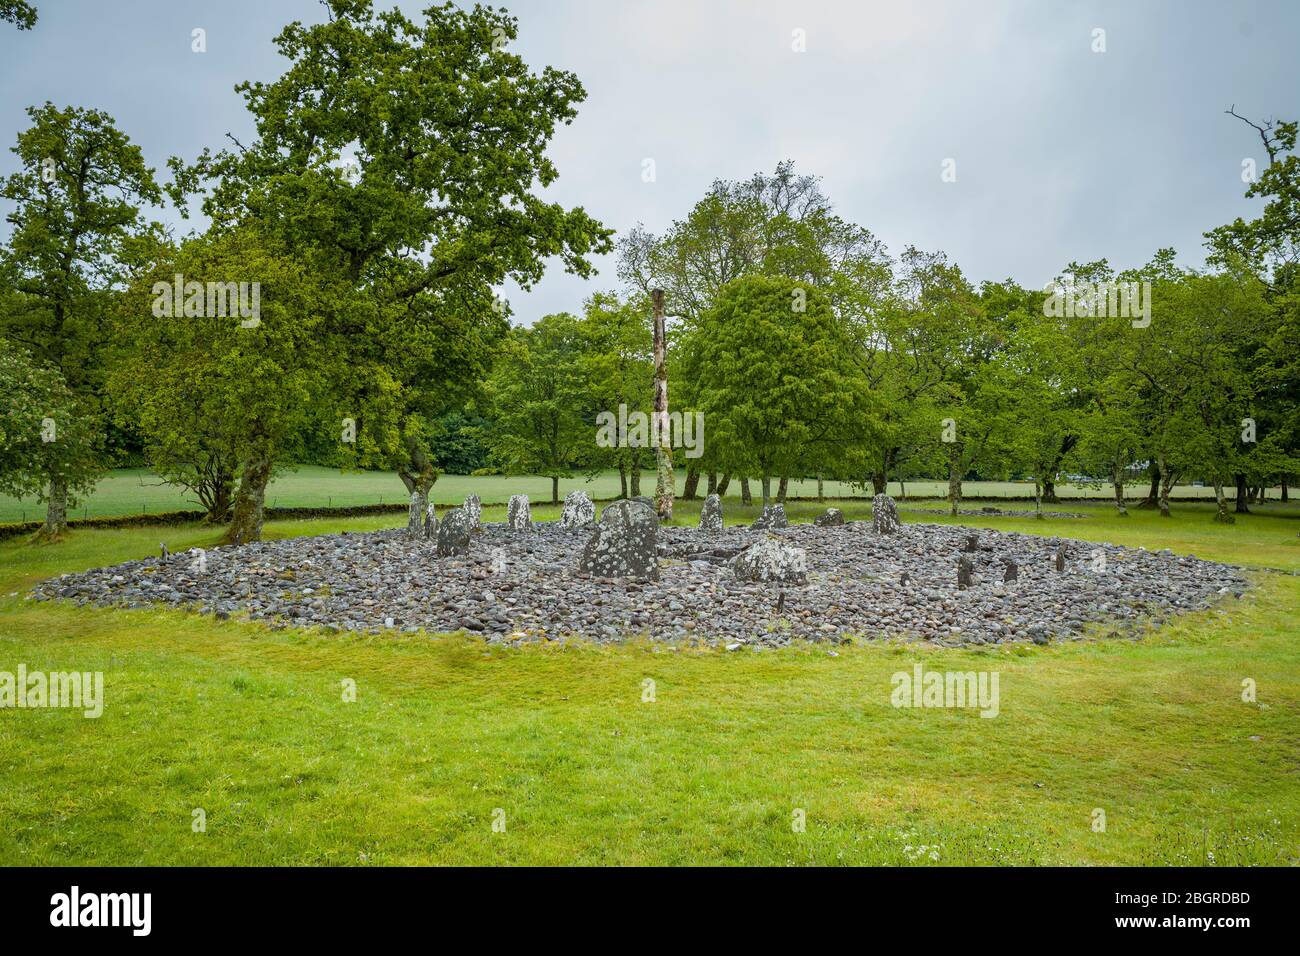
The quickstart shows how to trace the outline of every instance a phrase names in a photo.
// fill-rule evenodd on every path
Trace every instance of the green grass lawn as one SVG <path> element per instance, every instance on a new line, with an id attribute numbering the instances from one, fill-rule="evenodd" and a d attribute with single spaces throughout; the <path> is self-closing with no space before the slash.
<path id="1" fill-rule="evenodd" d="M 959 650 L 879 643 L 731 653 L 650 646 L 490 648 L 465 636 L 327 636 L 165 611 L 113 611 L 24 601 L 22 591 L 42 577 L 154 553 L 161 536 L 173 550 L 215 543 L 213 529 L 186 527 L 77 531 L 59 545 L 0 542 L 0 670 L 104 671 L 106 706 L 99 720 L 66 710 L 0 710 L 0 864 L 931 864 L 930 846 L 941 864 L 1297 864 L 1300 852 L 1300 577 L 1259 571 L 1248 595 L 1152 632 L 1145 639 Z M 1270 568 L 1300 570 L 1300 510 L 1269 507 L 1228 527 L 1212 524 L 1208 505 L 1180 506 L 1169 520 L 1142 511 L 1119 520 L 1098 504 L 1082 519 L 963 518 L 967 524 L 1133 544 Z M 891 675 L 920 662 L 926 669 L 999 672 L 1000 715 L 983 720 L 973 710 L 893 709 Z M 400 515 L 271 523 L 272 537 L 395 526 Z M 1257 682 L 1258 703 L 1240 699 L 1245 678 Z M 813 503 L 791 503 L 796 521 L 819 510 Z M 356 703 L 342 701 L 343 680 L 356 681 Z M 865 502 L 844 503 L 850 518 L 867 513 Z M 192 830 L 195 809 L 206 813 L 206 832 Z M 642 702 L 644 680 L 655 681 L 655 701 Z M 1093 831 L 1095 809 L 1105 811 L 1106 832 Z M 796 809 L 807 818 L 804 833 L 791 828 Z M 691 521 L 697 508 L 682 506 L 677 521 Z"/>
<path id="2" fill-rule="evenodd" d="M 407 496 L 400 481 L 393 472 L 345 472 L 317 466 L 303 466 L 279 474 L 269 486 L 266 501 L 272 507 L 334 507 L 407 502 Z M 118 469 L 100 480 L 94 492 L 72 510 L 72 518 L 132 515 L 198 509 L 197 501 L 182 489 L 164 484 L 148 469 Z M 438 504 L 459 504 L 471 492 L 479 494 L 485 503 L 505 503 L 513 493 L 529 494 L 531 501 L 550 501 L 550 479 L 521 476 L 474 477 L 443 475 L 434 486 L 433 497 Z M 605 471 L 590 479 L 580 475 L 560 481 L 560 497 L 572 489 L 586 490 L 594 499 L 613 499 L 621 494 L 617 471 Z M 1023 482 L 967 482 L 963 490 L 968 497 L 1017 498 L 1033 497 L 1033 485 Z M 34 498 L 19 499 L 0 495 L 0 524 L 44 519 L 44 506 Z M 920 482 L 892 483 L 889 492 L 896 496 L 946 496 L 947 482 Z M 1107 497 L 1110 490 L 1062 485 L 1058 490 L 1066 499 L 1082 496 Z M 822 490 L 830 497 L 864 496 L 863 491 L 842 483 L 827 481 Z M 807 499 L 817 495 L 816 480 L 791 481 L 788 495 Z M 1212 497 L 1214 491 L 1206 487 L 1178 486 L 1175 497 Z M 648 471 L 642 475 L 642 492 L 653 495 L 655 474 Z M 740 501 L 740 483 L 733 480 L 726 497 Z M 679 491 L 685 475 L 679 470 L 677 479 Z M 756 480 L 751 486 L 755 496 L 761 492 Z M 1130 492 L 1135 495 L 1145 490 L 1134 486 Z"/>

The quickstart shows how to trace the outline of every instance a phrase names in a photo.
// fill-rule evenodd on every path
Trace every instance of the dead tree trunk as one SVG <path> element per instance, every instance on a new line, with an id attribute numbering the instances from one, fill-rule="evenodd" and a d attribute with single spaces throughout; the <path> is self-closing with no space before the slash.
<path id="1" fill-rule="evenodd" d="M 653 309 L 653 340 L 655 371 L 654 413 L 657 431 L 656 456 L 657 468 L 656 509 L 662 522 L 666 523 L 671 520 L 674 501 L 674 480 L 669 428 L 666 353 L 666 340 L 662 290 L 656 289 L 652 291 Z"/>

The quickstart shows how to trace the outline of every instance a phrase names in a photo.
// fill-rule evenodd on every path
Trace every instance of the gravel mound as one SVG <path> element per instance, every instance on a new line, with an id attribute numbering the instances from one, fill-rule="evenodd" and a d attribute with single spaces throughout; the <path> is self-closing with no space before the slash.
<path id="1" fill-rule="evenodd" d="M 1247 585 L 1242 569 L 1160 551 L 951 526 L 910 524 L 889 535 L 875 535 L 867 521 L 830 528 L 802 524 L 770 533 L 735 526 L 717 534 L 679 526 L 658 529 L 659 580 L 599 579 L 576 570 L 577 560 L 593 531 L 543 523 L 518 532 L 503 524 L 486 524 L 473 538 L 468 555 L 439 558 L 433 541 L 409 539 L 401 530 L 305 537 L 209 550 L 201 558 L 193 551 L 62 576 L 36 585 L 33 597 L 115 607 L 185 606 L 220 617 L 241 616 L 291 626 L 374 632 L 383 629 L 474 632 L 497 644 L 578 638 L 609 642 L 643 634 L 651 639 L 782 645 L 796 639 L 840 641 L 849 637 L 923 639 L 951 645 L 1060 640 L 1080 635 L 1088 624 L 1103 623 L 1122 631 L 1210 605 L 1226 594 L 1241 596 Z M 767 534 L 807 551 L 807 584 L 739 582 L 727 562 Z M 956 571 L 960 555 L 972 560 L 973 584 L 959 590 Z M 1003 583 L 1005 561 L 1018 564 L 1017 580 Z M 1059 549 L 1065 556 L 1064 572 L 1055 569 Z"/>

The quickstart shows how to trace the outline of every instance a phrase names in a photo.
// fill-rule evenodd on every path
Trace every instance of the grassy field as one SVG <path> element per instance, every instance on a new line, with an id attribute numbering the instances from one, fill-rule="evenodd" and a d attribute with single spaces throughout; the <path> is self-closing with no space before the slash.
<path id="1" fill-rule="evenodd" d="M 112 611 L 24 601 L 22 591 L 42 577 L 154 553 L 161 535 L 173 550 L 215 543 L 216 531 L 193 527 L 80 531 L 54 547 L 0 542 L 0 670 L 104 671 L 106 706 L 99 720 L 66 710 L 0 710 L 0 862 L 4 864 L 1022 864 L 1296 864 L 1300 857 L 1300 577 L 1259 571 L 1248 595 L 1149 633 L 1145 639 L 957 650 L 879 643 L 740 653 L 651 646 L 490 648 L 465 636 L 327 636 L 165 611 Z M 1266 568 L 1300 570 L 1300 510 L 1270 507 L 1229 527 L 1212 524 L 1208 505 L 1179 506 L 1170 520 L 1143 511 L 1118 520 L 1103 506 L 1083 504 L 1083 519 L 974 518 L 968 524 L 1142 545 Z M 982 720 L 973 710 L 893 709 L 891 675 L 919 663 L 934 670 L 995 671 L 1000 674 L 1000 715 Z M 400 515 L 271 524 L 273 537 L 394 526 Z M 1256 681 L 1258 702 L 1241 700 L 1245 678 Z M 356 702 L 342 701 L 343 680 L 356 682 Z M 817 506 L 795 502 L 791 516 L 806 519 Z M 850 518 L 867 513 L 865 502 L 844 503 Z M 645 679 L 655 680 L 655 701 L 641 701 Z M 1093 830 L 1096 809 L 1105 811 L 1105 833 Z M 206 830 L 194 832 L 194 811 L 205 812 Z M 791 827 L 800 810 L 807 829 Z"/>
<path id="2" fill-rule="evenodd" d="M 332 507 L 404 502 L 408 499 L 400 480 L 391 472 L 346 472 L 315 466 L 304 466 L 278 475 L 268 488 L 267 503 L 273 507 Z M 164 484 L 147 469 L 122 469 L 111 472 L 98 483 L 95 491 L 73 509 L 73 518 L 130 515 L 197 509 L 197 501 L 182 489 Z M 475 477 L 443 475 L 432 489 L 437 504 L 459 504 L 470 492 L 479 493 L 484 503 L 505 503 L 513 493 L 529 494 L 531 501 L 549 501 L 551 493 L 550 479 L 531 477 Z M 594 499 L 613 499 L 621 494 L 617 471 L 606 471 L 589 480 L 581 475 L 560 481 L 560 496 L 574 489 L 586 490 Z M 1033 497 L 1032 485 L 1024 482 L 967 482 L 963 491 L 968 497 Z M 45 509 L 35 498 L 19 499 L 0 495 L 0 523 L 43 519 Z M 947 494 L 946 482 L 907 482 L 904 487 L 895 482 L 888 489 L 894 496 L 942 496 Z M 1109 496 L 1110 490 L 1064 485 L 1058 489 L 1062 497 Z M 823 491 L 830 497 L 864 496 L 863 491 L 838 482 L 825 482 Z M 788 492 L 791 497 L 813 497 L 818 493 L 815 480 L 791 482 Z M 1176 497 L 1212 497 L 1212 488 L 1180 486 L 1174 492 Z M 655 473 L 645 472 L 642 481 L 642 493 L 653 494 Z M 740 483 L 732 481 L 726 497 L 740 501 Z M 678 489 L 684 480 L 684 472 L 678 472 Z M 757 496 L 760 488 L 755 480 L 751 488 Z M 1136 495 L 1145 490 L 1134 486 L 1130 493 Z"/>

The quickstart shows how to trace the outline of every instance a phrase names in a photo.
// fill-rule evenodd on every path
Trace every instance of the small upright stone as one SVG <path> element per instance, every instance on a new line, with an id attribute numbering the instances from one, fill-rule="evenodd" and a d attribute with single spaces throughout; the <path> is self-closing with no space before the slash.
<path id="1" fill-rule="evenodd" d="M 427 540 L 436 540 L 438 523 L 436 515 L 436 510 L 434 502 L 428 502 L 426 510 L 424 524 L 424 538 Z"/>
<path id="2" fill-rule="evenodd" d="M 700 530 L 709 533 L 719 533 L 723 531 L 724 525 L 722 504 L 719 496 L 715 493 L 707 496 L 702 506 L 699 525 Z"/>
<path id="3" fill-rule="evenodd" d="M 780 537 L 768 535 L 732 559 L 730 566 L 737 580 L 766 583 L 773 582 L 795 584 L 807 584 L 807 551 L 784 542 Z"/>
<path id="4" fill-rule="evenodd" d="M 979 549 L 979 540 L 977 535 L 972 534 L 967 536 L 964 544 L 963 551 L 967 553 L 976 553 Z"/>
<path id="5" fill-rule="evenodd" d="M 895 502 L 889 495 L 883 493 L 874 496 L 872 506 L 872 521 L 873 531 L 877 534 L 891 534 L 899 530 L 901 526 Z"/>
<path id="6" fill-rule="evenodd" d="M 424 499 L 419 492 L 415 491 L 411 495 L 408 513 L 407 537 L 415 541 L 423 536 L 423 527 L 425 515 Z"/>
<path id="7" fill-rule="evenodd" d="M 836 508 L 828 508 L 824 514 L 817 516 L 814 520 L 815 525 L 821 527 L 843 526 L 845 522 L 843 514 L 841 510 Z"/>
<path id="8" fill-rule="evenodd" d="M 1009 558 L 1003 559 L 1004 567 L 1004 582 L 1010 582 L 1018 579 L 1018 565 L 1016 561 Z"/>
<path id="9" fill-rule="evenodd" d="M 957 584 L 959 589 L 965 589 L 969 587 L 973 584 L 974 571 L 974 566 L 971 559 L 963 555 L 958 559 L 957 570 Z"/>
<path id="10" fill-rule="evenodd" d="M 442 557 L 464 556 L 469 552 L 471 533 L 471 519 L 463 508 L 457 508 L 447 513 L 437 528 L 437 556 Z"/>
<path id="11" fill-rule="evenodd" d="M 511 495 L 508 503 L 507 516 L 507 521 L 511 529 L 518 531 L 531 531 L 531 523 L 530 506 L 528 496 L 523 494 Z"/>
<path id="12" fill-rule="evenodd" d="M 464 501 L 463 508 L 471 522 L 471 530 L 477 532 L 481 530 L 481 517 L 482 509 L 480 496 L 476 494 L 470 494 Z"/>
<path id="13" fill-rule="evenodd" d="M 653 510 L 634 501 L 626 500 L 612 503 L 605 508 L 579 559 L 578 569 L 597 577 L 626 577 L 653 580 L 658 580 L 657 540 L 658 520 Z"/>
<path id="14" fill-rule="evenodd" d="M 788 520 L 783 505 L 778 502 L 764 506 L 762 513 L 751 525 L 752 529 L 766 530 L 788 528 Z"/>
<path id="15" fill-rule="evenodd" d="M 1055 555 L 1055 570 L 1058 572 L 1064 572 L 1065 568 L 1065 544 L 1058 545 Z"/>
<path id="16" fill-rule="evenodd" d="M 581 490 L 570 491 L 566 496 L 560 521 L 560 527 L 568 529 L 578 529 L 593 524 L 595 520 L 595 508 L 589 496 Z"/>

